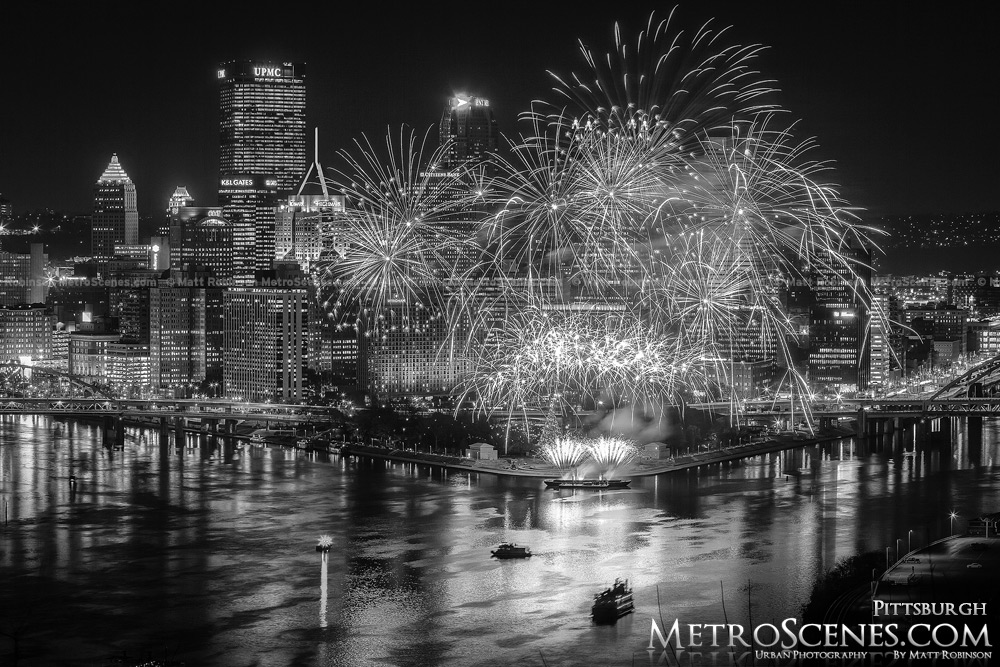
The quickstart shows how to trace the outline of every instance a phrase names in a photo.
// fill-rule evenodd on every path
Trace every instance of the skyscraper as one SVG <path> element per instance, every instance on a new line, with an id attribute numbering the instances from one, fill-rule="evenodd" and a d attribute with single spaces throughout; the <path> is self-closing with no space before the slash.
<path id="1" fill-rule="evenodd" d="M 198 287 L 170 286 L 165 280 L 165 286 L 150 289 L 149 334 L 150 380 L 155 388 L 179 390 L 183 386 L 202 382 L 207 376 L 206 351 L 206 289 Z"/>
<path id="2" fill-rule="evenodd" d="M 181 269 L 186 265 L 211 271 L 214 285 L 229 285 L 232 279 L 233 267 L 233 253 L 232 224 L 224 217 L 222 208 L 180 206 L 172 209 L 169 226 L 169 248 L 171 269 Z"/>
<path id="3" fill-rule="evenodd" d="M 107 261 L 114 258 L 114 244 L 138 244 L 138 216 L 135 186 L 119 162 L 117 155 L 113 154 L 109 165 L 96 183 L 92 224 L 92 256 L 96 263 L 106 265 Z"/>
<path id="4" fill-rule="evenodd" d="M 255 276 L 258 271 L 266 271 L 272 268 L 275 254 L 275 223 L 277 204 L 277 181 L 274 177 L 248 174 L 233 174 L 220 179 L 219 198 L 225 220 L 231 224 L 232 254 L 232 283 L 237 286 L 249 286 L 254 284 Z"/>
<path id="5" fill-rule="evenodd" d="M 497 151 L 498 141 L 498 133 L 497 124 L 489 100 L 460 93 L 450 99 L 441 119 L 439 136 L 442 144 L 451 141 L 444 162 L 440 167 L 446 170 L 453 170 L 468 164 L 476 164 L 481 162 L 492 152 Z"/>
<path id="6" fill-rule="evenodd" d="M 233 61 L 223 64 L 216 73 L 221 83 L 220 98 L 220 178 L 230 178 L 237 174 L 272 176 L 277 180 L 279 193 L 284 195 L 294 191 L 307 168 L 305 65 L 285 62 Z"/>
<path id="7" fill-rule="evenodd" d="M 304 382 L 308 361 L 308 312 L 305 289 L 294 289 L 237 288 L 226 291 L 224 297 L 224 383 L 227 396 L 254 401 L 297 402 L 303 400 Z"/>

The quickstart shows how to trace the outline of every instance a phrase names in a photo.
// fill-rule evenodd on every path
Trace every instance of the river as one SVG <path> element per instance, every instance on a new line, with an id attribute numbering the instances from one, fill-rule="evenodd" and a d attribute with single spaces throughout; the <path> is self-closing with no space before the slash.
<path id="1" fill-rule="evenodd" d="M 148 656 L 196 665 L 646 665 L 651 622 L 763 623 L 798 615 L 816 580 L 840 558 L 864 551 L 907 549 L 948 534 L 952 509 L 959 523 L 981 512 L 1000 510 L 1000 439 L 996 423 L 985 421 L 981 446 L 969 447 L 959 423 L 951 446 L 919 441 L 912 456 L 846 440 L 694 471 L 635 479 L 628 491 L 547 491 L 540 480 L 499 477 L 258 447 L 241 450 L 218 443 L 161 441 L 157 430 L 129 429 L 123 451 L 105 449 L 96 426 L 41 417 L 0 416 L 0 664 L 13 657 L 16 637 L 20 664 L 104 665 L 109 655 Z M 588 615 L 592 596 L 618 577 L 628 578 L 635 589 L 636 612 L 612 626 L 594 626 Z M 531 560 L 496 561 L 489 549 L 506 540 L 531 546 Z M 314 549 L 320 535 L 331 535 L 335 545 L 326 558 Z"/>

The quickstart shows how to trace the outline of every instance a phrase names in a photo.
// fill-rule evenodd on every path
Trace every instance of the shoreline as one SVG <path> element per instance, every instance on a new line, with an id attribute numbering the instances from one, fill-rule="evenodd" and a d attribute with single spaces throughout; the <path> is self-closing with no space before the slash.
<path id="1" fill-rule="evenodd" d="M 641 462 L 619 476 L 625 477 L 644 477 L 681 471 L 712 464 L 728 462 L 754 456 L 825 443 L 856 436 L 855 432 L 846 430 L 841 433 L 822 435 L 805 439 L 783 438 L 681 456 L 669 461 L 662 460 L 651 463 Z M 499 467 L 499 461 L 465 462 L 457 457 L 427 454 L 360 445 L 348 445 L 348 452 L 342 455 L 404 463 L 424 465 L 446 469 L 489 474 L 500 476 L 546 479 L 561 478 L 565 471 L 551 466 L 535 466 L 513 469 Z"/>

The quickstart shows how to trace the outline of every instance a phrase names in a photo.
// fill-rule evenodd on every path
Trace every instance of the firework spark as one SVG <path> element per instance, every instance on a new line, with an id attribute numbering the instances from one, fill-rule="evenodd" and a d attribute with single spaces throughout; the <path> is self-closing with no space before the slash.
<path id="1" fill-rule="evenodd" d="M 357 155 L 345 150 L 340 153 L 347 166 L 337 172 L 336 185 L 347 198 L 345 212 L 320 230 L 326 249 L 317 266 L 318 283 L 329 292 L 330 311 L 339 317 L 375 328 L 405 330 L 415 325 L 414 311 L 440 307 L 448 301 L 447 283 L 456 273 L 458 265 L 476 250 L 468 222 L 457 218 L 455 211 L 469 194 L 458 174 L 435 170 L 448 148 L 447 144 L 428 152 L 426 132 L 421 141 L 412 131 L 407 138 L 402 129 L 397 143 L 387 135 L 384 154 L 374 148 L 367 139 L 356 143 Z"/>
<path id="2" fill-rule="evenodd" d="M 638 456 L 638 446 L 633 442 L 622 438 L 602 436 L 587 443 L 586 448 L 588 459 L 596 465 L 603 475 L 612 474 L 616 470 L 626 465 Z"/>
<path id="3" fill-rule="evenodd" d="M 567 437 L 559 437 L 552 442 L 541 446 L 538 453 L 541 458 L 559 469 L 569 469 L 577 467 L 586 458 L 588 451 L 583 442 L 578 439 Z"/>
<path id="4" fill-rule="evenodd" d="M 788 281 L 813 281 L 816 276 L 836 276 L 861 307 L 873 301 L 864 277 L 873 239 L 831 184 L 823 182 L 830 165 L 810 159 L 813 141 L 796 141 L 792 125 L 766 99 L 773 86 L 752 68 L 762 46 L 726 45 L 726 31 L 707 24 L 690 34 L 673 29 L 673 14 L 661 21 L 654 14 L 636 40 L 628 43 L 616 25 L 614 50 L 602 59 L 581 43 L 588 73 L 555 78 L 559 104 L 539 105 L 523 115 L 530 131 L 513 143 L 511 160 L 494 159 L 491 168 L 459 175 L 435 173 L 443 148 L 424 158 L 424 145 L 414 138 L 388 143 L 388 161 L 365 141 L 358 158 L 345 153 L 349 168 L 341 172 L 341 188 L 353 205 L 329 236 L 322 275 L 334 293 L 335 312 L 387 328 L 418 329 L 414 322 L 437 318 L 451 325 L 447 355 L 471 360 L 473 370 L 456 391 L 487 413 L 525 411 L 556 403 L 562 409 L 591 405 L 682 404 L 694 394 L 714 395 L 727 381 L 733 363 L 771 358 L 788 369 L 793 382 L 805 389 L 805 379 L 795 369 L 799 331 L 781 300 Z"/>

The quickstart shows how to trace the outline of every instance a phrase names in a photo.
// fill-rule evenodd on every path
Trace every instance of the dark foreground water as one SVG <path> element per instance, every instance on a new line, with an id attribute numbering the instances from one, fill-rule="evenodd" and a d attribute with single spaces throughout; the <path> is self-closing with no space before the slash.
<path id="1" fill-rule="evenodd" d="M 0 664 L 11 664 L 16 638 L 21 665 L 103 665 L 113 653 L 182 660 L 188 665 L 647 665 L 651 618 L 688 623 L 764 623 L 798 615 L 816 579 L 840 558 L 860 552 L 913 547 L 948 533 L 952 509 L 963 518 L 1000 508 L 1000 451 L 995 424 L 986 423 L 981 448 L 957 433 L 953 447 L 918 442 L 913 456 L 847 441 L 697 471 L 634 480 L 630 491 L 598 492 L 545 491 L 541 481 L 449 473 L 418 467 L 313 456 L 279 449 L 250 448 L 241 451 L 215 444 L 161 442 L 157 431 L 130 431 L 124 451 L 105 450 L 95 427 L 37 417 L 1 417 L 0 427 L 0 568 Z M 592 596 L 620 576 L 634 583 L 637 611 L 614 626 L 594 626 L 588 616 Z M 490 548 L 505 540 L 530 545 L 536 555 L 528 561 L 491 560 Z M 333 537 L 335 546 L 325 559 L 313 547 L 323 533 Z"/>

